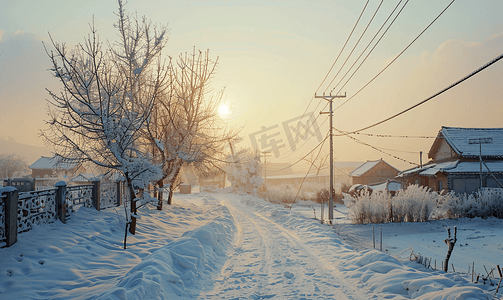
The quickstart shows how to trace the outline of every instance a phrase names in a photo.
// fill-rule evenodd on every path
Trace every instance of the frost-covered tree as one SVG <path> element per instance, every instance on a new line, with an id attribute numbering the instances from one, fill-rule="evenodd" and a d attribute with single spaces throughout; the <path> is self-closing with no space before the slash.
<path id="1" fill-rule="evenodd" d="M 0 177 L 13 177 L 16 173 L 21 172 L 28 171 L 28 166 L 24 158 L 18 155 L 12 154 L 0 154 Z"/>
<path id="2" fill-rule="evenodd" d="M 118 21 L 116 25 L 119 35 L 119 41 L 104 44 L 100 40 L 94 25 L 91 25 L 91 32 L 83 44 L 70 48 L 51 39 L 53 50 L 47 51 L 51 61 L 53 74 L 60 81 L 62 88 L 60 92 L 50 91 L 48 129 L 41 133 L 45 141 L 53 146 L 56 155 L 62 158 L 61 162 L 91 162 L 106 169 L 118 171 L 125 177 L 130 194 L 130 213 L 127 211 L 126 238 L 128 227 L 131 233 L 135 234 L 136 216 L 135 189 L 144 187 L 149 182 L 158 180 L 161 176 L 161 169 L 152 162 L 150 153 L 142 142 L 142 138 L 151 119 L 154 104 L 164 88 L 167 71 L 160 58 L 161 52 L 167 41 L 167 28 L 154 26 L 145 17 L 139 20 L 135 17 L 125 13 L 123 2 L 119 0 Z"/>
<path id="3" fill-rule="evenodd" d="M 223 152 L 224 145 L 235 140 L 238 132 L 231 130 L 227 130 L 225 125 L 218 116 L 217 109 L 221 99 L 223 91 L 215 93 L 211 90 L 210 84 L 217 65 L 217 60 L 210 59 L 209 51 L 201 52 L 194 49 L 192 53 L 181 54 L 170 71 L 168 88 L 164 90 L 163 97 L 159 98 L 154 107 L 153 119 L 149 128 L 154 148 L 153 152 L 162 166 L 164 176 L 158 183 L 159 188 L 168 183 L 168 204 L 171 204 L 172 194 L 177 185 L 181 168 L 185 165 L 191 165 L 200 176 L 208 176 L 218 170 L 222 170 Z M 158 203 L 162 206 L 162 200 Z"/>
<path id="4" fill-rule="evenodd" d="M 251 150 L 244 149 L 232 155 L 232 156 L 227 159 L 234 162 L 227 165 L 227 172 L 229 180 L 232 184 L 233 187 L 241 191 L 249 192 L 255 192 L 263 183 L 263 178 L 261 177 L 262 167 L 260 160 L 260 156 L 255 154 Z"/>

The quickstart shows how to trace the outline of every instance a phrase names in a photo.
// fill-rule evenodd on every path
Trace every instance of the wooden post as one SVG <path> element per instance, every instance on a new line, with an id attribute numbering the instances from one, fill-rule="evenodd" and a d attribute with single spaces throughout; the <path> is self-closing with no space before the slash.
<path id="1" fill-rule="evenodd" d="M 382 251 L 382 227 L 380 227 L 380 251 Z"/>
<path id="2" fill-rule="evenodd" d="M 122 197 L 121 190 L 122 192 L 121 185 L 121 181 L 117 181 L 116 184 L 116 194 L 117 202 L 117 206 L 120 206 L 122 203 Z"/>
<path id="3" fill-rule="evenodd" d="M 18 223 L 17 225 L 18 217 L 18 190 L 14 188 L 10 188 L 6 193 L 7 197 L 5 199 L 5 226 L 6 246 L 9 247 L 17 242 L 17 231 Z"/>
<path id="4" fill-rule="evenodd" d="M 64 181 L 60 181 L 55 184 L 56 189 L 57 187 L 56 196 L 56 201 L 57 213 L 59 220 L 63 223 L 67 222 L 66 221 L 66 184 Z"/>
<path id="5" fill-rule="evenodd" d="M 374 226 L 372 226 L 372 230 L 373 242 L 373 247 L 375 250 L 375 237 Z"/>
<path id="6" fill-rule="evenodd" d="M 96 210 L 100 211 L 100 181 L 98 180 L 92 181 L 93 183 L 92 198 L 93 206 L 94 206 Z"/>

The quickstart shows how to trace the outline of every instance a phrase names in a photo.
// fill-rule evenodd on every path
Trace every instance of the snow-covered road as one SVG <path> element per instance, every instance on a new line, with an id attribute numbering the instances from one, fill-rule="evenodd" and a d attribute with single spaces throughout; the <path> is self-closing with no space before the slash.
<path id="1" fill-rule="evenodd" d="M 368 299 L 360 292 L 355 290 L 353 285 L 346 283 L 335 266 L 324 258 L 325 255 L 330 255 L 330 251 L 324 251 L 315 244 L 307 244 L 297 233 L 271 221 L 260 212 L 249 209 L 235 199 L 235 195 L 221 194 L 216 197 L 228 208 L 234 219 L 236 228 L 234 250 L 223 267 L 220 278 L 216 282 L 214 290 L 207 293 L 205 297 L 213 296 L 217 299 L 265 299 L 277 296 L 292 299 Z"/>
<path id="2" fill-rule="evenodd" d="M 51 224 L 38 225 L 32 230 L 18 235 L 18 242 L 11 247 L 0 249 L 0 299 L 270 299 L 487 299 L 489 287 L 471 283 L 458 274 L 427 269 L 415 262 L 398 260 L 387 253 L 371 249 L 356 250 L 342 240 L 335 229 L 301 213 L 299 208 L 287 209 L 281 205 L 270 203 L 250 195 L 238 195 L 228 190 L 213 193 L 177 194 L 174 203 L 161 211 L 146 207 L 141 209 L 136 236 L 128 236 L 128 250 L 122 249 L 124 222 L 123 209 L 116 208 L 99 211 L 89 208 L 80 208 L 65 225 L 58 221 Z"/>

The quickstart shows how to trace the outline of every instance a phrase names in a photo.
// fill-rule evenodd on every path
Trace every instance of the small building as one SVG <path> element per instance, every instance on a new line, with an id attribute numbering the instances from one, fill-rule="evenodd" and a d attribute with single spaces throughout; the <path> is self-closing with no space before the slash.
<path id="1" fill-rule="evenodd" d="M 389 164 L 382 159 L 372 161 L 368 161 L 364 163 L 349 174 L 352 180 L 351 184 L 353 185 L 358 184 L 367 185 L 384 182 L 389 179 L 393 179 L 401 172 Z"/>
<path id="2" fill-rule="evenodd" d="M 402 182 L 402 186 L 414 184 L 428 187 L 435 191 L 454 191 L 458 193 L 472 193 L 481 187 L 500 188 L 498 182 L 503 184 L 503 128 L 470 128 L 448 127 L 442 126 L 427 156 L 431 159 L 427 164 L 401 172 L 397 177 Z"/>
<path id="3" fill-rule="evenodd" d="M 70 175 L 86 172 L 81 163 L 67 162 L 62 162 L 60 157 L 41 157 L 36 161 L 28 167 L 32 170 L 32 178 L 50 178 L 57 177 L 61 175 L 66 176 L 72 176 Z"/>

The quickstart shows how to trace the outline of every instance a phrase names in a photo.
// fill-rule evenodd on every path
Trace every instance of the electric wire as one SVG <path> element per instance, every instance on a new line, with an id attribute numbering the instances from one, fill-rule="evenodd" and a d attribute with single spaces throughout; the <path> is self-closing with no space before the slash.
<path id="1" fill-rule="evenodd" d="M 296 194 L 294 198 L 293 203 L 295 203 L 298 196 L 298 194 L 299 194 L 304 182 L 307 177 L 308 176 L 313 164 L 310 164 L 309 168 L 306 174 L 302 180 L 302 181 Z M 324 143 L 325 140 L 326 142 L 326 137 L 321 147 L 320 148 L 316 157 L 314 160 L 315 161 L 316 161 L 321 153 L 322 147 Z"/>
<path id="2" fill-rule="evenodd" d="M 394 115 L 383 120 L 366 127 L 354 131 L 346 132 L 343 133 L 338 136 L 353 134 L 369 129 L 384 123 L 401 115 L 429 101 L 470 78 L 475 75 L 479 73 L 500 60 L 503 59 L 503 53 L 488 63 L 461 79 L 433 95 L 418 103 Z"/>
<path id="3" fill-rule="evenodd" d="M 382 4 L 384 0 L 381 0 L 380 4 L 379 5 L 362 33 L 352 49 L 346 59 L 342 65 L 339 70 L 328 85 L 327 86 L 324 91 L 326 91 L 333 82 L 337 77 L 344 67 L 356 48 L 374 19 Z"/>
<path id="4" fill-rule="evenodd" d="M 358 91 L 345 101 L 336 108 L 335 107 L 334 111 L 338 109 L 352 99 L 357 95 L 372 82 L 381 74 L 392 64 L 418 39 L 426 30 L 430 28 L 447 9 L 453 4 L 455 0 L 452 0 L 444 9 L 426 28 L 410 43 L 387 65 L 376 75 L 366 84 L 361 88 Z M 347 84 L 354 74 L 354 72 L 352 75 L 340 90 Z"/>
<path id="5" fill-rule="evenodd" d="M 377 134 L 365 133 L 357 132 L 353 134 L 355 134 L 368 136 L 372 137 L 387 138 L 408 138 L 425 139 L 429 139 L 436 138 L 436 136 L 421 136 L 403 135 L 397 135 L 381 134 Z"/>
<path id="6" fill-rule="evenodd" d="M 346 46 L 352 35 L 362 16 L 369 2 L 369 0 L 367 0 L 367 1 L 355 24 L 346 41 L 338 55 L 336 59 L 325 76 L 320 85 L 316 90 L 317 91 L 319 90 L 331 72 L 333 68 L 337 62 L 339 58 Z"/>
<path id="7" fill-rule="evenodd" d="M 289 168 L 295 165 L 300 162 L 315 150 L 319 147 L 323 145 L 323 144 L 327 139 L 329 136 L 328 132 L 326 136 L 317 146 L 316 146 L 309 152 L 304 156 L 295 162 L 286 167 L 276 170 L 274 171 L 281 171 Z"/>
<path id="8" fill-rule="evenodd" d="M 367 1 L 355 24 L 348 37 L 345 43 L 339 53 L 337 57 L 327 73 L 322 81 L 316 90 L 316 92 L 320 89 L 323 84 L 328 77 L 338 60 L 350 39 L 362 16 L 370 0 L 367 0 Z M 305 114 L 310 106 L 315 97 L 313 96 L 310 100 L 307 106 L 302 115 L 302 119 L 305 115 Z M 321 102 L 321 99 L 320 101 L 317 105 L 314 110 L 316 111 L 316 110 Z M 287 138 L 287 140 L 291 139 L 291 132 L 290 134 Z M 300 118 L 298 122 L 295 126 L 297 127 L 300 121 Z M 298 141 L 294 141 L 295 144 Z"/>
<path id="9" fill-rule="evenodd" d="M 384 27 L 392 16 L 396 10 L 400 5 L 402 1 L 403 0 L 400 0 L 388 17 L 375 34 L 366 47 L 355 61 L 341 79 L 337 84 L 331 91 L 335 90 L 348 74 L 370 46 L 374 40 L 379 34 Z M 360 64 L 357 69 L 353 74 L 352 77 L 365 61 L 379 43 L 382 38 L 390 27 L 394 20 L 393 20 L 381 37 L 372 48 L 364 59 Z M 397 15 L 398 16 L 403 8 L 400 11 Z M 405 3 L 404 5 L 404 6 L 408 3 Z"/>
<path id="10" fill-rule="evenodd" d="M 375 150 L 401 161 L 414 165 L 419 165 L 416 163 L 414 163 L 404 159 L 392 154 L 386 152 L 377 147 L 373 146 L 358 139 L 348 134 L 343 134 L 343 132 L 335 128 L 332 128 L 335 130 L 339 132 L 345 136 L 353 140 L 358 143 L 369 147 Z M 410 152 L 413 153 L 419 153 L 417 152 Z"/>

